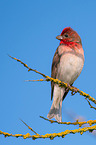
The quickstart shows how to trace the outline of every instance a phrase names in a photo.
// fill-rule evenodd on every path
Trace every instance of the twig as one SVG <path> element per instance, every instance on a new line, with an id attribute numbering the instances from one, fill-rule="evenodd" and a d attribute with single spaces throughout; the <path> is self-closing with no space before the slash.
<path id="1" fill-rule="evenodd" d="M 37 80 L 25 80 L 25 82 L 36 82 L 41 81 L 39 82 L 43 81 L 46 81 L 46 79 L 39 79 Z"/>
<path id="2" fill-rule="evenodd" d="M 35 133 L 35 134 L 41 136 L 37 133 L 29 126 L 22 120 L 20 119 L 31 131 Z"/>
<path id="3" fill-rule="evenodd" d="M 96 110 L 96 107 L 93 107 L 87 98 L 85 98 L 90 106 L 90 108 L 92 108 Z"/>

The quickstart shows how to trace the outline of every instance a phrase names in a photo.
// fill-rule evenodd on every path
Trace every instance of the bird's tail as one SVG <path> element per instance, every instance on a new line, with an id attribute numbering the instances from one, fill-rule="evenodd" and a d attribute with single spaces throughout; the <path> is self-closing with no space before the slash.
<path id="1" fill-rule="evenodd" d="M 61 122 L 62 120 L 62 115 L 61 111 L 62 107 L 62 99 L 59 103 L 58 102 L 56 106 L 53 100 L 53 103 L 49 112 L 47 116 L 48 119 L 50 119 L 54 118 L 58 121 L 56 122 Z"/>
<path id="2" fill-rule="evenodd" d="M 62 103 L 64 92 L 65 92 L 65 88 L 63 88 L 59 87 L 56 83 L 56 85 L 54 85 L 54 90 L 53 95 L 54 93 L 53 98 L 53 103 L 49 112 L 47 116 L 49 119 L 55 118 L 57 121 L 57 122 L 61 122 L 62 120 L 62 114 L 61 109 L 62 111 Z"/>

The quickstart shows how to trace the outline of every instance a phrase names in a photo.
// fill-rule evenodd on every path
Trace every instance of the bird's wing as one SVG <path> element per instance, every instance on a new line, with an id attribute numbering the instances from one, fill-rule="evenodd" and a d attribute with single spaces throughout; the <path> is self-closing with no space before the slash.
<path id="1" fill-rule="evenodd" d="M 60 57 L 58 53 L 58 47 L 54 55 L 52 64 L 51 73 L 51 77 L 55 79 L 56 77 L 57 72 L 59 63 L 60 61 Z M 53 97 L 54 86 L 54 82 L 51 82 L 51 101 Z"/>
<path id="2" fill-rule="evenodd" d="M 56 77 L 59 64 L 61 55 L 59 55 L 58 51 L 58 47 L 54 55 L 52 64 L 51 73 L 51 77 L 55 79 Z M 54 82 L 51 82 L 51 101 L 53 97 L 54 86 Z M 64 99 L 68 93 L 69 91 L 68 87 L 67 89 L 66 87 L 65 90 L 63 97 L 63 101 Z M 71 86 L 73 85 L 72 83 Z"/>
<path id="3" fill-rule="evenodd" d="M 67 89 L 66 87 L 65 90 L 63 97 L 63 101 L 64 100 L 69 91 L 68 87 Z M 69 85 L 72 86 L 74 84 Z"/>

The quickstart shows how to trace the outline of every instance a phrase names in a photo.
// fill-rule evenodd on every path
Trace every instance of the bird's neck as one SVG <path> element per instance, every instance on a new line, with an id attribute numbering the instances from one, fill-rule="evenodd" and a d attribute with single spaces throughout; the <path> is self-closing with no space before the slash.
<path id="1" fill-rule="evenodd" d="M 77 42 L 72 42 L 68 41 L 70 42 L 66 41 L 62 41 L 61 39 L 60 44 L 60 45 L 64 45 L 68 46 L 72 48 L 73 47 L 78 47 L 78 48 L 82 47 L 82 44 Z"/>

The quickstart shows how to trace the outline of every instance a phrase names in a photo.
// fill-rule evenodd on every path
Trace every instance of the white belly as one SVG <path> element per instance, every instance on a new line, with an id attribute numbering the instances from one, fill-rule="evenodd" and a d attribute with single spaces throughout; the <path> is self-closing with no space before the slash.
<path id="1" fill-rule="evenodd" d="M 72 84 L 77 78 L 80 74 L 82 70 L 84 62 L 84 60 L 80 57 L 77 56 L 70 53 L 68 54 L 66 54 L 62 56 L 61 55 L 60 64 L 58 68 L 58 73 L 56 74 L 58 74 L 56 78 L 58 78 L 60 80 L 66 82 L 64 83 Z"/>

